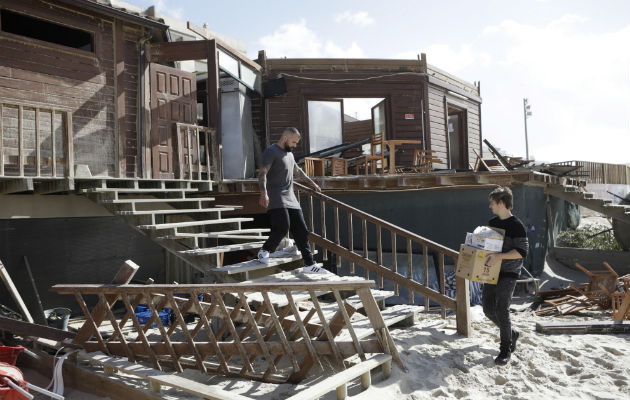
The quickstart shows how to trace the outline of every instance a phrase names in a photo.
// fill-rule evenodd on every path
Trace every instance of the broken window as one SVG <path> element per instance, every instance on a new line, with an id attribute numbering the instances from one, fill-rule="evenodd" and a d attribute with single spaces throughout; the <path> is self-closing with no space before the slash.
<path id="1" fill-rule="evenodd" d="M 8 10 L 2 9 L 0 12 L 0 30 L 4 32 L 23 36 L 90 52 L 94 52 L 94 40 L 93 33 L 25 15 Z"/>
<path id="2" fill-rule="evenodd" d="M 337 145 L 341 144 L 343 140 L 343 104 L 342 100 L 331 100 L 321 101 L 308 101 L 309 140 L 311 153 Z"/>

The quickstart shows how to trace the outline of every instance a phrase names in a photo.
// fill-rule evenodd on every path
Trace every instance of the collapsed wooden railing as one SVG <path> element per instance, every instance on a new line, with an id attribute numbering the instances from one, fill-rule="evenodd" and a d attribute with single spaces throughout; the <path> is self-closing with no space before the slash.
<path id="1" fill-rule="evenodd" d="M 334 199 L 297 183 L 298 198 L 304 197 L 307 205 L 306 210 L 310 227 L 309 239 L 311 244 L 322 248 L 324 259 L 327 259 L 327 252 L 335 253 L 337 266 L 341 265 L 341 258 L 348 260 L 351 274 L 356 274 L 355 264 L 362 267 L 365 278 L 370 280 L 370 273 L 377 278 L 379 287 L 383 288 L 385 279 L 392 281 L 395 294 L 399 295 L 399 287 L 405 287 L 409 293 L 409 304 L 415 304 L 415 293 L 424 296 L 425 311 L 429 309 L 429 301 L 432 300 L 441 305 L 442 316 L 445 317 L 447 309 L 455 311 L 457 320 L 457 331 L 468 337 L 470 330 L 469 307 L 469 287 L 465 279 L 456 276 L 456 299 L 446 296 L 445 291 L 444 260 L 449 256 L 456 265 L 459 253 L 453 250 Z M 439 281 L 440 292 L 429 287 L 429 266 L 428 259 L 430 251 L 436 252 L 439 260 L 439 269 L 436 274 Z M 407 265 L 406 275 L 401 274 L 398 269 L 397 258 L 397 240 L 400 236 L 406 243 Z M 423 283 L 413 279 L 413 247 L 421 249 L 423 264 Z M 391 240 L 391 252 L 392 258 L 391 269 L 383 264 L 383 231 L 388 233 Z M 368 229 L 372 224 L 375 228 L 376 250 L 376 260 L 369 259 Z M 345 244 L 340 241 L 340 222 L 345 219 L 348 232 Z M 328 238 L 329 226 L 326 221 L 327 210 L 332 211 L 333 220 L 332 227 L 334 238 Z M 356 220 L 360 225 L 362 243 L 356 247 L 354 243 Z M 320 224 L 315 223 L 315 198 L 319 203 Z"/>
<path id="2" fill-rule="evenodd" d="M 0 177 L 4 176 L 21 177 L 27 176 L 42 177 L 74 177 L 72 113 L 66 110 L 16 103 L 0 102 Z M 63 165 L 63 170 L 59 173 L 57 165 Z"/>
<path id="3" fill-rule="evenodd" d="M 221 148 L 216 136 L 216 130 L 198 125 L 182 123 L 176 123 L 178 157 L 179 163 L 178 173 L 180 179 L 199 180 L 203 180 L 204 173 L 207 180 L 220 181 L 222 178 L 222 171 Z"/>
<path id="4" fill-rule="evenodd" d="M 73 341 L 88 351 L 100 351 L 113 355 L 125 356 L 131 361 L 142 360 L 151 362 L 156 369 L 161 370 L 166 363 L 179 373 L 184 368 L 197 368 L 201 371 L 277 383 L 302 380 L 313 365 L 323 369 L 321 356 L 332 356 L 340 368 L 344 368 L 343 359 L 356 355 L 365 361 L 367 353 L 388 353 L 402 368 L 402 363 L 370 288 L 374 281 L 352 281 L 352 282 L 241 284 L 187 285 L 56 285 L 51 289 L 61 294 L 73 294 L 87 319 Z M 363 307 L 376 339 L 360 339 L 350 319 L 352 312 Z M 361 307 L 352 306 L 342 300 L 340 291 L 352 291 L 357 293 L 361 302 Z M 141 304 L 146 304 L 152 315 L 142 324 L 133 311 Z M 169 328 L 157 315 L 166 308 L 171 309 L 175 319 Z M 316 296 L 331 290 L 336 302 L 325 306 Z M 276 310 L 270 298 L 283 297 L 289 304 Z M 84 296 L 97 296 L 98 302 L 90 313 Z M 125 309 L 124 315 L 117 319 L 112 310 L 122 301 Z M 199 317 L 193 327 L 184 321 L 189 312 Z M 261 298 L 258 309 L 250 305 L 251 296 Z M 337 337 L 343 329 L 347 329 L 344 341 Z M 104 335 L 109 321 L 111 325 L 109 338 Z"/>

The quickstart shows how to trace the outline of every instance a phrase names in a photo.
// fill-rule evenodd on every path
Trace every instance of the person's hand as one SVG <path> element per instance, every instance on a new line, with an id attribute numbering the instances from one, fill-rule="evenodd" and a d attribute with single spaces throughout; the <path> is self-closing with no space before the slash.
<path id="1" fill-rule="evenodd" d="M 259 205 L 264 208 L 266 209 L 267 208 L 269 204 L 269 200 L 268 196 L 266 192 L 261 192 L 260 194 L 259 201 Z"/>
<path id="2" fill-rule="evenodd" d="M 485 265 L 492 267 L 496 266 L 496 265 L 501 263 L 502 259 L 500 255 L 500 253 L 492 253 L 487 256 L 486 260 Z"/>
<path id="3" fill-rule="evenodd" d="M 312 186 L 313 184 L 313 189 L 318 192 L 321 192 L 321 188 L 315 183 L 313 181 Z"/>

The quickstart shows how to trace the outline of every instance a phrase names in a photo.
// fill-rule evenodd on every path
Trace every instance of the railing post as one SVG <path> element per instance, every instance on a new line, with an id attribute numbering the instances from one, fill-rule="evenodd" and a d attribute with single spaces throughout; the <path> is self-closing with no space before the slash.
<path id="1" fill-rule="evenodd" d="M 23 106 L 19 104 L 18 109 L 18 153 L 19 175 L 20 177 L 24 176 L 24 146 L 23 141 L 24 143 L 23 132 Z"/>
<path id="2" fill-rule="evenodd" d="M 56 177 L 56 151 L 55 128 L 55 122 L 54 124 L 55 116 L 55 110 L 51 108 L 51 153 L 52 161 L 51 159 L 52 165 L 52 177 Z"/>
<path id="3" fill-rule="evenodd" d="M 4 104 L 0 103 L 0 176 L 4 176 L 4 156 L 3 137 L 3 105 Z"/>
<path id="4" fill-rule="evenodd" d="M 66 111 L 66 147 L 67 151 L 66 162 L 67 173 L 69 178 L 74 178 L 74 164 L 73 141 L 73 124 L 72 115 L 70 111 Z"/>
<path id="5" fill-rule="evenodd" d="M 466 279 L 456 276 L 456 318 L 457 332 L 462 335 L 467 337 L 471 337 L 470 308 L 470 293 L 468 281 Z"/>
<path id="6" fill-rule="evenodd" d="M 37 177 L 41 176 L 41 149 L 40 126 L 40 110 L 37 106 L 35 109 L 35 135 L 36 161 L 35 159 L 36 165 L 36 175 Z"/>

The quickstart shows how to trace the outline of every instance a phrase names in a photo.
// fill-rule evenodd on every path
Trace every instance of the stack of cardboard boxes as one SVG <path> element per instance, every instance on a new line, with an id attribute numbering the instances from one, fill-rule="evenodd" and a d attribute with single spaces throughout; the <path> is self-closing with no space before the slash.
<path id="1" fill-rule="evenodd" d="M 492 267 L 485 264 L 488 254 L 500 252 L 502 248 L 505 231 L 501 229 L 484 226 L 478 228 L 472 233 L 467 233 L 465 243 L 460 246 L 460 251 L 458 261 L 456 268 L 456 275 L 466 279 L 484 283 L 496 284 L 497 282 L 500 270 L 500 263 Z"/>

